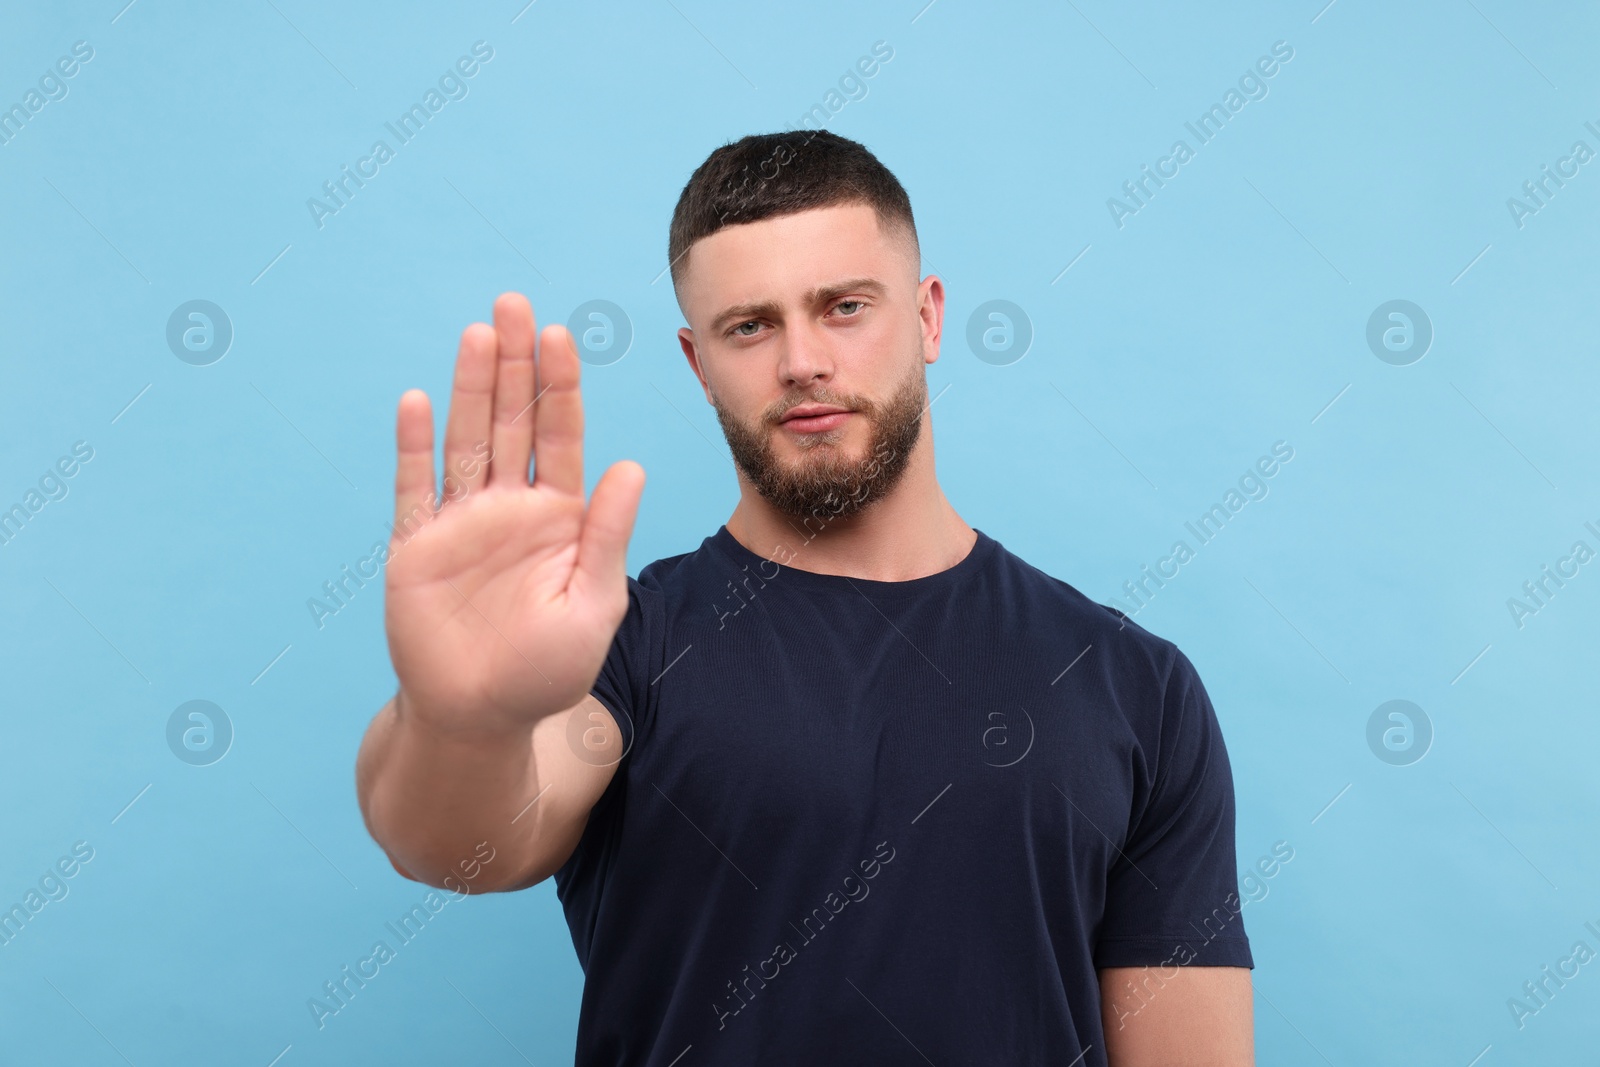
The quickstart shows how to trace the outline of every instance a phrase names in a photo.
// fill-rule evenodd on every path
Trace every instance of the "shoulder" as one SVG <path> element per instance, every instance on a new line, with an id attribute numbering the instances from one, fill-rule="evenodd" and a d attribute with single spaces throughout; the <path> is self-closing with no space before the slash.
<path id="1" fill-rule="evenodd" d="M 643 636 L 632 641 L 646 640 L 652 645 L 661 645 L 669 632 L 680 631 L 687 621 L 702 613 L 711 614 L 705 604 L 726 593 L 724 588 L 739 578 L 739 572 L 712 548 L 708 540 L 696 549 L 659 558 L 643 566 L 636 577 L 627 578 L 630 602 L 624 630 L 632 628 Z"/>
<path id="2" fill-rule="evenodd" d="M 710 579 L 707 570 L 706 552 L 702 549 L 659 558 L 643 566 L 637 576 L 628 578 L 630 598 L 641 612 L 663 618 L 672 613 L 673 608 L 695 598 Z M 635 610 L 634 605 L 630 605 L 630 611 Z"/>
<path id="3" fill-rule="evenodd" d="M 1216 713 L 1195 665 L 1173 640 L 1151 632 L 1119 608 L 1094 601 L 1073 586 L 1012 555 L 1007 563 L 1034 599 L 1028 611 L 1044 610 L 1046 625 L 1055 626 L 1060 619 L 1078 636 L 1065 651 L 1081 658 L 1071 670 L 1074 684 L 1067 690 L 1068 698 L 1099 715 L 1113 717 L 1124 725 L 1137 752 L 1134 757 L 1147 788 L 1155 788 L 1160 781 L 1174 781 L 1196 796 L 1205 788 L 1206 775 L 1222 773 L 1227 764 Z"/>
<path id="4" fill-rule="evenodd" d="M 1063 627 L 1081 636 L 1084 643 L 1120 676 L 1139 676 L 1161 683 L 1179 669 L 1193 669 L 1174 641 L 1147 630 L 1121 609 L 1092 599 L 1071 583 L 1040 568 L 1000 545 L 996 570 L 1000 597 L 1015 596 L 1018 608 L 1030 619 L 1055 627 Z"/>
<path id="5" fill-rule="evenodd" d="M 694 580 L 695 560 L 704 554 L 699 551 L 691 551 L 660 558 L 648 563 L 640 570 L 637 580 L 644 587 L 654 592 L 663 592 L 689 584 Z"/>

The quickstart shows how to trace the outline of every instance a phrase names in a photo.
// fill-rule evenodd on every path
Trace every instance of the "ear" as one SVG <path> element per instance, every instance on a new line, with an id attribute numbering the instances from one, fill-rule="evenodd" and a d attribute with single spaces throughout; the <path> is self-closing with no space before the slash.
<path id="1" fill-rule="evenodd" d="M 715 406 L 715 401 L 700 359 L 693 330 L 687 327 L 679 328 L 677 335 L 684 354 L 692 370 L 701 384 L 708 402 Z"/>
<path id="2" fill-rule="evenodd" d="M 925 363 L 933 364 L 939 356 L 944 312 L 944 289 L 938 275 L 931 274 L 920 284 L 918 308 L 922 337 Z"/>

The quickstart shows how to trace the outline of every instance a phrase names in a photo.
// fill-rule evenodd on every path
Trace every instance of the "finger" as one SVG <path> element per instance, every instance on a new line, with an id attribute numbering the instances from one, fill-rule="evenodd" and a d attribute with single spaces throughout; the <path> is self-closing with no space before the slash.
<path id="1" fill-rule="evenodd" d="M 585 515 L 576 567 L 568 591 L 580 600 L 615 595 L 616 590 L 626 588 L 626 554 L 641 500 L 645 477 L 643 466 L 631 460 L 621 460 L 609 467 L 594 489 Z"/>
<path id="2" fill-rule="evenodd" d="M 497 339 L 493 328 L 483 323 L 472 323 L 461 334 L 445 437 L 445 491 L 447 499 L 454 498 L 463 490 L 470 491 L 483 487 L 488 476 L 491 409 L 494 388 Z"/>
<path id="3" fill-rule="evenodd" d="M 538 399 L 535 406 L 534 465 L 535 487 L 545 487 L 583 498 L 583 415 L 579 384 L 579 361 L 571 334 L 563 325 L 552 324 L 540 332 L 538 368 Z"/>
<path id="4" fill-rule="evenodd" d="M 396 495 L 394 537 L 408 539 L 432 518 L 434 507 L 435 480 L 434 465 L 434 440 L 431 405 L 426 393 L 419 389 L 410 389 L 400 397 L 397 415 L 397 460 L 395 489 Z"/>
<path id="5" fill-rule="evenodd" d="M 535 368 L 534 358 L 535 324 L 532 307 L 521 293 L 506 293 L 495 301 L 494 316 L 498 351 L 492 415 L 492 461 L 490 465 L 490 484 L 526 488 L 536 415 L 532 409 Z"/>

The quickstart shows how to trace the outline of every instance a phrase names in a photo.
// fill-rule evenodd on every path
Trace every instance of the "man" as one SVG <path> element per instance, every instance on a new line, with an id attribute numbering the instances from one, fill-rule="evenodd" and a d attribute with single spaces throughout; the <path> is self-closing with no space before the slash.
<path id="1" fill-rule="evenodd" d="M 436 511 L 430 402 L 416 389 L 399 400 L 396 534 L 387 568 L 386 624 L 400 692 L 373 720 L 357 761 L 358 794 L 370 830 L 403 875 L 434 886 L 455 885 L 482 841 L 497 858 L 473 871 L 488 890 L 522 889 L 553 876 L 586 977 L 576 1038 L 579 1064 L 1007 1064 L 1224 1067 L 1252 1064 L 1251 957 L 1236 890 L 1232 775 L 1216 716 L 1192 663 L 1173 645 L 1026 563 L 958 516 L 936 481 L 924 367 L 939 357 L 945 291 L 921 266 L 910 202 L 899 182 L 859 143 L 816 131 L 748 137 L 715 150 L 686 185 L 672 219 L 668 258 L 686 326 L 679 342 L 722 426 L 737 467 L 741 499 L 726 523 L 691 552 L 655 561 L 629 579 L 624 562 L 645 479 L 638 463 L 613 464 L 584 505 L 579 361 L 567 330 L 546 325 L 538 339 L 528 301 L 508 293 L 461 340 L 445 438 L 446 494 Z"/>

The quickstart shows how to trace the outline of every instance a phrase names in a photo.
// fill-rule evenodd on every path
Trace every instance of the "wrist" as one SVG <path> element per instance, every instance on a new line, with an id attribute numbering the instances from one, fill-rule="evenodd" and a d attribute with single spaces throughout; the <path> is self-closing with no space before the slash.
<path id="1" fill-rule="evenodd" d="M 402 687 L 398 687 L 392 702 L 397 723 L 406 731 L 432 744 L 480 749 L 483 745 L 500 746 L 513 741 L 530 740 L 533 723 L 512 722 L 506 723 L 486 714 L 436 714 L 420 703 Z"/>

